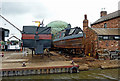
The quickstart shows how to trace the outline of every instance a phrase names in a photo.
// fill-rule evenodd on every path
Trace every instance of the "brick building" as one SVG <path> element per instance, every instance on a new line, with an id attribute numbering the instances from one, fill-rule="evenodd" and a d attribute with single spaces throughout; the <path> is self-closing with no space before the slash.
<path id="1" fill-rule="evenodd" d="M 92 24 L 91 25 L 92 28 L 120 28 L 120 10 L 114 12 L 113 13 L 107 14 L 107 11 L 101 11 L 100 16 L 101 18 L 96 21 Z"/>
<path id="2" fill-rule="evenodd" d="M 98 50 L 101 49 L 105 49 L 109 51 L 113 51 L 120 50 L 120 10 L 117 11 L 109 14 L 108 15 L 106 11 L 101 11 L 100 16 L 102 17 L 96 21 L 92 24 L 91 23 L 91 27 L 88 27 L 88 24 L 87 15 L 85 15 L 85 18 L 83 22 L 83 30 L 86 35 L 85 46 L 85 54 L 88 55 L 86 54 L 90 53 L 92 54 L 90 55 L 95 57 Z"/>

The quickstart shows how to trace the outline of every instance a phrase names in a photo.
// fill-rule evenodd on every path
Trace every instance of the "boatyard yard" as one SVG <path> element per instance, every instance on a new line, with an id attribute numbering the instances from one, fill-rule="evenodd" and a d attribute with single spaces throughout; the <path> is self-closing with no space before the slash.
<path id="1" fill-rule="evenodd" d="M 41 0 L 37 3 L 32 0 L 32 3 L 27 1 L 25 2 L 3 2 L 2 8 L 0 5 L 0 11 L 3 10 L 2 14 L 0 13 L 0 23 L 3 22 L 0 25 L 0 60 L 1 64 L 0 71 L 0 76 L 2 81 L 15 81 L 23 79 L 22 81 L 31 80 L 47 80 L 58 79 L 78 81 L 82 79 L 85 80 L 101 80 L 99 81 L 105 80 L 109 81 L 110 80 L 116 81 L 120 80 L 120 32 L 120 21 L 119 23 L 120 17 L 120 8 L 110 11 L 110 10 L 116 6 L 120 7 L 120 1 L 116 0 L 114 7 L 112 7 L 112 0 L 110 0 L 109 4 L 110 9 L 106 10 L 105 7 L 98 11 L 97 6 L 89 5 L 93 9 L 81 8 L 82 5 L 78 4 L 78 0 L 74 1 L 73 0 L 67 1 L 67 8 L 66 3 L 61 0 L 58 0 L 58 2 L 54 1 L 52 3 L 47 0 L 49 4 Z M 99 1 L 102 2 L 99 8 L 102 7 L 104 2 L 106 7 L 108 5 L 105 1 Z M 89 2 L 88 0 L 84 2 L 86 8 Z M 100 14 L 96 21 L 96 14 Z M 99 2 L 95 2 L 95 4 L 99 4 Z M 71 2 L 74 7 L 71 7 Z M 53 5 L 54 2 L 57 5 Z M 13 14 L 17 14 L 14 17 Z M 37 4 L 33 4 L 33 2 L 36 3 Z M 76 14 L 76 9 L 78 9 Z M 81 11 L 80 9 L 85 9 Z M 88 23 L 90 19 L 90 24 Z M 93 10 L 94 11 L 89 11 L 89 10 Z M 86 12 L 88 11 L 90 12 L 91 13 Z M 55 6 L 53 7 L 50 6 Z M 64 8 L 65 7 L 65 11 Z"/>
<path id="2" fill-rule="evenodd" d="M 2 68 L 0 69 L 11 69 L 24 68 L 22 69 L 26 68 L 30 68 L 45 67 L 64 66 L 69 66 L 79 65 L 79 71 L 84 70 L 82 71 L 86 70 L 99 68 L 104 69 L 120 68 L 120 64 L 119 66 L 120 61 L 118 60 L 98 60 L 91 57 L 84 57 L 80 58 L 76 57 L 65 57 L 65 56 L 54 51 L 55 52 L 51 51 L 49 56 L 47 55 L 42 56 L 38 55 L 39 56 L 33 56 L 32 58 L 32 54 L 28 53 L 27 56 L 25 54 L 24 57 L 22 52 L 4 52 L 4 57 L 2 57 Z M 24 61 L 26 66 L 27 67 L 24 67 L 22 66 Z M 75 63 L 74 65 L 72 63 L 71 65 L 72 61 L 73 59 Z"/>
<path id="3" fill-rule="evenodd" d="M 48 57 L 49 56 L 43 56 L 45 57 L 40 56 L 40 55 L 32 57 L 32 54 L 27 54 L 27 56 L 23 56 L 23 53 L 22 52 L 18 52 L 8 53 L 7 52 L 3 55 L 5 55 L 2 59 L 2 64 L 3 62 L 2 67 L 4 69 L 17 68 L 21 67 L 19 68 L 25 68 L 23 67 L 22 67 L 22 63 L 25 62 L 27 68 L 28 67 L 34 67 L 32 68 L 37 67 L 45 67 L 56 66 L 60 66 L 71 65 L 71 60 L 68 59 L 63 56 L 57 55 L 52 55 Z M 69 61 L 66 61 L 67 60 Z"/>
<path id="4" fill-rule="evenodd" d="M 80 72 L 80 77 L 82 72 L 83 72 L 83 76 L 85 75 L 89 77 L 88 78 L 88 79 L 92 78 L 86 74 L 85 73 L 84 75 L 84 71 L 86 73 L 87 70 L 92 76 L 91 72 L 92 70 L 96 70 L 92 73 L 97 72 L 95 71 L 99 72 L 100 70 L 102 73 L 101 69 L 102 70 L 103 68 L 103 73 L 105 71 L 109 73 L 110 72 L 109 70 L 107 71 L 106 69 L 109 69 L 119 75 L 119 71 L 119 70 L 117 71 L 118 68 L 120 68 L 119 64 L 120 62 L 119 60 L 98 60 L 91 57 L 84 57 L 80 58 L 76 57 L 68 57 L 67 55 L 67 57 L 63 54 L 59 54 L 58 51 L 51 51 L 49 55 L 48 57 L 48 55 L 40 56 L 40 55 L 38 56 L 34 55 L 33 58 L 30 49 L 28 53 L 28 54 L 23 56 L 23 52 L 17 51 L 19 52 L 12 52 L 14 51 L 8 52 L 4 52 L 4 57 L 2 57 L 2 66 L 1 70 L 2 68 L 4 72 L 4 74 L 3 80 L 6 79 L 15 79 L 15 77 L 11 78 L 13 77 L 12 76 L 16 75 L 14 76 L 22 76 L 20 77 L 16 77 L 17 80 L 18 79 L 28 79 L 24 77 L 23 78 L 23 74 L 25 77 L 27 74 L 28 78 L 30 76 L 31 78 L 32 79 L 36 79 L 34 78 L 31 77 L 37 77 L 35 78 L 37 79 L 41 79 L 37 76 L 39 75 L 45 79 L 43 74 L 48 74 L 52 77 L 46 78 L 48 79 L 53 77 L 50 74 L 58 74 L 56 75 L 56 79 L 59 78 L 57 79 L 64 77 L 62 76 L 65 75 L 66 76 L 66 79 L 71 77 L 67 77 L 68 76 L 64 74 L 65 73 L 69 73 L 69 71 L 62 71 L 60 72 L 56 70 L 54 73 L 53 69 L 58 68 L 67 68 L 71 66 L 71 67 L 75 66 L 75 65 L 79 65 L 79 67 L 78 71 Z M 29 74 L 22 73 L 20 74 L 20 70 L 23 71 L 23 70 L 26 71 L 26 70 L 29 71 L 35 71 L 30 74 L 30 72 L 27 73 Z M 7 74 L 5 74 L 5 72 L 7 73 L 11 71 L 13 72 L 17 71 L 17 72 L 10 75 L 8 76 L 11 76 L 12 77 L 4 77 L 7 76 L 9 75 Z M 51 73 L 46 71 L 45 73 L 44 69 L 52 69 Z M 119 76 L 117 77 L 117 75 L 114 75 L 110 77 L 116 77 L 117 80 L 119 78 L 120 78 Z M 58 73 L 63 73 L 63 74 L 64 75 L 60 75 L 62 77 L 59 77 Z M 71 65 L 73 59 L 75 61 L 74 65 L 72 64 Z M 23 67 L 23 62 L 25 62 L 26 67 Z M 37 71 L 35 70 L 40 70 L 42 69 L 41 73 L 40 71 L 36 72 Z M 100 77 L 100 75 L 98 77 L 98 75 L 95 77 L 93 78 Z M 83 78 L 81 79 L 85 79 L 87 78 Z M 111 78 L 111 79 L 115 79 L 115 78 Z M 104 77 L 101 76 L 103 79 Z M 18 71 L 19 73 L 17 73 Z M 33 75 L 31 76 L 29 75 Z"/>

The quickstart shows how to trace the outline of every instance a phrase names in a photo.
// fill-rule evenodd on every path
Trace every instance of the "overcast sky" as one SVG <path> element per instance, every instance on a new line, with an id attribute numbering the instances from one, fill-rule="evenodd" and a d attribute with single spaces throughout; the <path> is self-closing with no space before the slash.
<path id="1" fill-rule="evenodd" d="M 94 22 L 98 19 L 100 18 L 100 12 L 102 8 L 105 8 L 108 14 L 118 10 L 118 3 L 120 0 L 18 0 L 0 0 L 0 11 L 2 15 L 21 30 L 24 25 L 37 25 L 31 21 L 37 21 L 35 20 L 42 21 L 44 18 L 44 24 L 46 25 L 51 22 L 57 20 L 61 20 L 71 24 L 72 26 L 73 27 L 78 26 L 82 28 L 83 24 L 84 14 L 87 14 L 89 22 L 89 24 Z M 21 38 L 19 31 L 18 31 L 6 22 L 0 18 L 2 22 L 0 25 L 1 27 L 5 28 L 10 29 L 10 36 L 13 35 L 18 36 L 16 37 Z"/>

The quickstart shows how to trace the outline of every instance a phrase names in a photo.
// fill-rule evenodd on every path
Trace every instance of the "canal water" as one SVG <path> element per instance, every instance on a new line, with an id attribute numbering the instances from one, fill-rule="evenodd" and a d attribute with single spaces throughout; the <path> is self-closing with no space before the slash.
<path id="1" fill-rule="evenodd" d="M 118 69 L 107 69 L 103 70 L 99 69 L 86 71 L 81 71 L 78 73 L 69 74 L 71 73 L 54 74 L 47 74 L 35 75 L 25 76 L 21 76 L 7 77 L 3 77 L 3 79 L 10 79 L 8 80 L 13 79 L 30 79 L 28 80 L 33 79 L 44 79 L 42 80 L 47 79 L 53 79 L 51 80 L 60 79 L 64 79 L 62 80 L 68 79 L 74 81 L 79 81 L 81 79 L 89 80 L 90 79 L 101 79 L 101 81 L 105 79 L 109 80 L 108 81 L 112 79 L 113 80 L 118 81 L 120 78 L 120 68 Z"/>

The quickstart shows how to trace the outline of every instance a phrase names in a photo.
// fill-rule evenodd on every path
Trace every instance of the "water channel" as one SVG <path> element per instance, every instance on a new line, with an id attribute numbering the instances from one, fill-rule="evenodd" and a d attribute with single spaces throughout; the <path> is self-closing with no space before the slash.
<path id="1" fill-rule="evenodd" d="M 47 74 L 35 75 L 25 76 L 21 76 L 7 77 L 3 77 L 3 79 L 10 79 L 8 80 L 13 79 L 30 79 L 28 80 L 35 79 L 44 79 L 42 80 L 47 79 L 51 79 L 55 81 L 55 79 L 63 79 L 63 81 L 65 80 L 66 81 L 65 79 L 68 79 L 74 81 L 80 81 L 81 78 L 82 80 L 85 79 L 85 80 L 92 79 L 97 79 L 101 81 L 103 81 L 105 79 L 109 80 L 108 81 L 112 79 L 114 81 L 115 80 L 116 81 L 120 81 L 119 78 L 120 80 L 120 68 L 118 69 L 107 69 L 103 70 L 99 69 L 86 71 L 81 71 L 78 73 L 69 74 L 71 73 L 54 74 Z"/>

